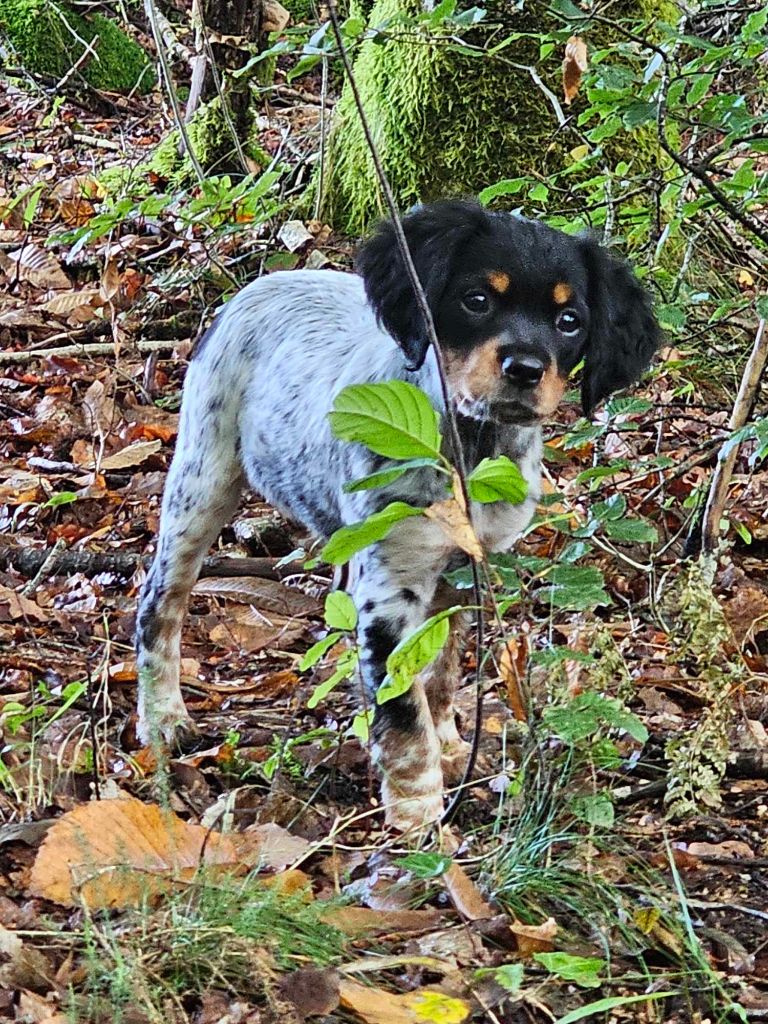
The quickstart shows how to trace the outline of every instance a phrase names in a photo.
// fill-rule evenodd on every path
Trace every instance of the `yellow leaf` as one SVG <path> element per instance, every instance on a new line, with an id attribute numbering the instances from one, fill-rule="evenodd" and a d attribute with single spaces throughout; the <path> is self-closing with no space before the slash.
<path id="1" fill-rule="evenodd" d="M 745 269 L 741 269 L 738 274 L 737 281 L 738 285 L 743 288 L 752 288 L 755 283 L 754 278 L 750 272 Z"/>
<path id="2" fill-rule="evenodd" d="M 394 994 L 382 989 L 368 987 L 347 979 L 342 979 L 340 983 L 340 1002 L 343 1007 L 353 1012 L 368 1024 L 460 1024 L 467 1019 L 471 1011 L 469 1003 L 464 1000 L 427 989 L 420 989 L 404 994 Z"/>
<path id="3" fill-rule="evenodd" d="M 67 906 L 76 905 L 79 896 L 92 908 L 124 907 L 141 903 L 144 898 L 164 891 L 172 881 L 191 878 L 202 865 L 226 865 L 233 869 L 243 863 L 242 851 L 237 851 L 229 837 L 183 821 L 170 811 L 129 797 L 84 804 L 65 814 L 52 826 L 39 850 L 31 872 L 29 890 L 31 894 Z"/>
<path id="4" fill-rule="evenodd" d="M 580 37 L 574 35 L 569 38 L 566 45 L 563 63 L 563 83 L 565 104 L 570 104 L 578 92 L 583 72 L 587 70 L 588 62 L 586 42 Z"/>
<path id="5" fill-rule="evenodd" d="M 437 502 L 426 508 L 424 512 L 425 516 L 438 524 L 449 539 L 462 550 L 479 562 L 483 557 L 483 549 L 466 514 L 455 497 L 451 497 L 443 501 Z"/>

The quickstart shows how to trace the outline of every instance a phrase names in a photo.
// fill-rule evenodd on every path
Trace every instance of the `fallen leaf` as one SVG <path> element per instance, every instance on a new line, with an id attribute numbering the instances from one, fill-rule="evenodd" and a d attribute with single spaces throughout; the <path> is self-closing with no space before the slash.
<path id="1" fill-rule="evenodd" d="M 7 274 L 14 274 L 20 280 L 26 280 L 39 287 L 50 289 L 67 289 L 71 288 L 70 280 L 61 268 L 55 256 L 35 243 L 28 243 L 19 249 L 8 253 L 0 263 Z"/>
<path id="2" fill-rule="evenodd" d="M 510 923 L 510 928 L 517 942 L 517 949 L 520 955 L 525 957 L 537 952 L 548 952 L 554 950 L 554 942 L 559 930 L 558 926 L 554 918 L 550 917 L 539 925 L 527 925 L 516 920 Z"/>
<path id="3" fill-rule="evenodd" d="M 139 465 L 162 448 L 162 441 L 158 439 L 149 441 L 138 441 L 103 459 L 100 464 L 100 471 L 118 470 Z"/>
<path id="4" fill-rule="evenodd" d="M 566 44 L 563 66 L 563 86 L 565 103 L 569 105 L 578 93 L 583 73 L 588 69 L 587 43 L 580 37 L 575 35 L 569 38 Z"/>
<path id="5" fill-rule="evenodd" d="M 448 538 L 462 550 L 479 562 L 483 557 L 483 549 L 466 513 L 454 496 L 443 501 L 434 503 L 424 510 L 424 515 L 438 524 Z"/>
<path id="6" fill-rule="evenodd" d="M 238 647 L 242 652 L 255 653 L 267 647 L 277 645 L 288 646 L 300 637 L 304 631 L 304 623 L 279 616 L 272 615 L 267 619 L 251 608 L 242 609 L 235 621 L 229 620 L 214 626 L 210 633 L 211 641 L 224 648 Z"/>
<path id="7" fill-rule="evenodd" d="M 82 291 L 59 293 L 42 305 L 40 309 L 55 315 L 66 316 L 79 307 L 95 305 L 99 296 L 98 289 L 83 289 Z"/>
<path id="8" fill-rule="evenodd" d="M 281 995 L 293 1004 L 302 1018 L 310 1016 L 326 1016 L 339 1006 L 339 974 L 334 968 L 323 968 L 305 967 L 282 977 L 278 985 Z"/>
<path id="9" fill-rule="evenodd" d="M 496 913 L 482 895 L 479 889 L 459 864 L 454 861 L 443 875 L 442 879 L 456 909 L 464 918 L 473 921 L 494 917 Z"/>
<path id="10" fill-rule="evenodd" d="M 378 910 L 362 907 L 333 907 L 322 915 L 322 920 L 349 935 L 356 936 L 382 934 L 399 934 L 409 932 L 422 932 L 432 930 L 440 924 L 440 914 L 434 910 Z"/>
<path id="11" fill-rule="evenodd" d="M 748 844 L 738 840 L 727 840 L 723 842 L 714 844 L 705 842 L 696 842 L 688 844 L 687 851 L 690 855 L 697 857 L 711 856 L 719 857 L 751 859 L 755 856 L 754 852 Z"/>
<path id="12" fill-rule="evenodd" d="M 219 577 L 203 579 L 197 582 L 193 589 L 195 595 L 213 596 L 254 606 L 264 611 L 271 612 L 286 616 L 319 615 L 321 610 L 320 602 L 297 589 L 288 587 L 277 581 L 251 577 Z"/>
<path id="13" fill-rule="evenodd" d="M 0 585 L 0 620 L 25 620 L 32 619 L 38 621 L 45 621 L 48 617 L 45 611 L 39 607 L 36 603 L 23 595 L 7 587 Z"/>
<path id="14" fill-rule="evenodd" d="M 280 871 L 304 857 L 313 846 L 308 840 L 294 835 L 277 823 L 267 822 L 252 827 L 241 833 L 230 833 L 229 836 L 235 848 L 249 866 L 258 866 L 259 868 Z"/>
<path id="15" fill-rule="evenodd" d="M 30 894 L 67 906 L 77 905 L 79 897 L 92 908 L 125 907 L 139 904 L 146 897 L 164 891 L 173 880 L 191 878 L 202 864 L 238 868 L 242 861 L 230 837 L 184 822 L 171 812 L 130 797 L 85 803 L 63 815 L 49 830 L 32 867 L 29 888 Z"/>
<path id="16" fill-rule="evenodd" d="M 522 635 L 506 642 L 502 647 L 499 663 L 499 671 L 506 688 L 509 705 L 516 720 L 523 722 L 527 721 L 527 713 L 520 681 L 524 678 L 528 655 L 528 644 L 526 636 Z"/>
<path id="17" fill-rule="evenodd" d="M 460 1024 L 467 1019 L 471 1011 L 470 1004 L 465 1000 L 428 989 L 419 989 L 403 994 L 394 994 L 382 989 L 369 987 L 347 979 L 341 979 L 339 986 L 340 1002 L 342 1007 L 352 1011 L 368 1024 L 430 1024 Z"/>

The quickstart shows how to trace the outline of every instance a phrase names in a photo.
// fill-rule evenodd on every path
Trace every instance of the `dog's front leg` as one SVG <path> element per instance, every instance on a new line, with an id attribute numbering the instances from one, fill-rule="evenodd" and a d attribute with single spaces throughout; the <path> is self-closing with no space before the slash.
<path id="1" fill-rule="evenodd" d="M 404 831 L 438 821 L 443 811 L 443 779 L 441 765 L 441 749 L 422 680 L 417 677 L 406 693 L 382 704 L 376 704 L 376 692 L 387 674 L 386 659 L 397 645 L 427 619 L 438 576 L 433 560 L 408 544 L 409 558 L 408 565 L 398 557 L 399 544 L 383 542 L 366 555 L 353 591 L 358 610 L 362 673 L 369 699 L 375 706 L 373 726 L 373 755 L 382 775 L 382 796 L 388 824 Z"/>

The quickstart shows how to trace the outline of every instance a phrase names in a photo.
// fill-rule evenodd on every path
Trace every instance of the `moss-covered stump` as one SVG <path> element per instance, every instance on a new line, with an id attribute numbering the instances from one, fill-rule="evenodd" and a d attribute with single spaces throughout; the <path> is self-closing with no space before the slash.
<path id="1" fill-rule="evenodd" d="M 100 14 L 82 16 L 69 7 L 46 0 L 0 0 L 0 38 L 16 53 L 21 64 L 29 72 L 61 78 L 81 59 L 87 43 L 93 46 L 94 54 L 84 59 L 78 68 L 78 74 L 95 89 L 127 93 L 135 90 L 144 94 L 154 86 L 155 76 L 151 62 L 140 46 L 126 35 L 114 21 Z"/>
<path id="2" fill-rule="evenodd" d="M 535 173 L 550 174 L 566 167 L 574 138 L 561 132 L 552 105 L 524 68 L 539 64 L 539 41 L 522 36 L 496 57 L 472 57 L 440 44 L 433 29 L 425 30 L 421 40 L 414 39 L 414 29 L 399 32 L 395 27 L 388 42 L 365 41 L 355 60 L 355 73 L 373 135 L 400 208 L 451 194 L 472 194 L 497 181 Z M 349 87 L 345 86 L 336 108 L 328 142 L 321 209 L 323 218 L 351 234 L 362 234 L 384 210 L 382 196 Z M 548 13 L 546 0 L 527 3 L 523 10 L 505 0 L 487 0 L 487 23 L 503 26 L 497 40 L 512 32 L 545 32 L 561 27 Z M 381 26 L 397 15 L 415 16 L 423 10 L 422 0 L 376 0 L 367 21 L 371 28 Z M 562 91 L 560 57 L 554 53 L 549 62 L 550 78 L 546 84 L 556 96 Z M 474 40 L 480 43 L 487 28 L 474 29 Z"/>

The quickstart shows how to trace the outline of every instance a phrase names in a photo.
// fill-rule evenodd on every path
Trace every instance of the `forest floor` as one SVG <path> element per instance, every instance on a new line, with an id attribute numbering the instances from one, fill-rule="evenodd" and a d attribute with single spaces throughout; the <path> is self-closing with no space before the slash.
<path id="1" fill-rule="evenodd" d="M 135 733 L 136 671 L 132 644 L 136 596 L 145 572 L 133 557 L 150 552 L 177 428 L 180 391 L 191 347 L 223 293 L 263 272 L 306 265 L 348 268 L 353 242 L 310 220 L 300 248 L 280 230 L 314 144 L 320 108 L 310 95 L 279 91 L 260 123 L 261 144 L 286 164 L 281 213 L 266 220 L 224 185 L 159 202 L 152 213 L 109 213 L 100 176 L 109 165 L 131 165 L 151 196 L 168 185 L 140 168 L 167 129 L 156 98 L 126 101 L 102 115 L 19 84 L 0 87 L 0 145 L 6 169 L 0 228 L 0 724 L 0 1019 L 34 1022 L 247 1022 L 317 1018 L 381 1022 L 609 1020 L 691 1022 L 768 1019 L 768 528 L 764 518 L 767 477 L 740 455 L 730 492 L 728 544 L 715 567 L 682 560 L 695 497 L 710 476 L 727 430 L 737 365 L 716 371 L 702 339 L 673 352 L 637 393 L 586 425 L 573 402 L 549 428 L 547 468 L 554 496 L 498 576 L 502 622 L 489 629 L 480 766 L 449 833 L 414 853 L 385 833 L 359 725 L 357 687 L 344 683 L 310 709 L 309 696 L 334 671 L 343 640 L 309 671 L 299 671 L 301 657 L 327 630 L 323 610 L 331 574 L 295 551 L 311 544 L 254 495 L 247 496 L 217 545 L 217 554 L 253 560 L 198 582 L 183 634 L 183 683 L 189 709 L 207 741 L 204 749 L 170 759 L 140 746 Z M 475 699 L 474 655 L 467 652 L 458 703 L 463 733 L 472 736 Z M 81 561 L 63 572 L 57 559 L 77 555 Z M 757 324 L 742 324 L 746 352 Z"/>

